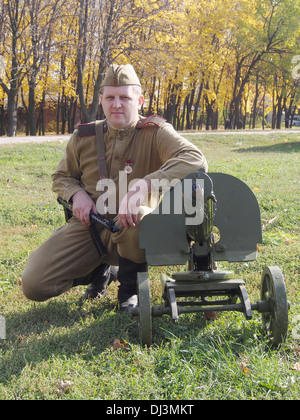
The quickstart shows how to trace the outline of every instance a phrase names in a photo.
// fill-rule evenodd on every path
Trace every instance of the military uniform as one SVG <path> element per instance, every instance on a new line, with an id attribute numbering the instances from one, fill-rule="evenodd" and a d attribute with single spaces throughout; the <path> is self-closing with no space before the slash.
<path id="1" fill-rule="evenodd" d="M 145 262 L 145 251 L 139 248 L 138 228 L 123 229 L 114 234 L 103 228 L 97 227 L 101 240 L 107 251 L 107 256 L 100 258 L 87 228 L 73 216 L 67 225 L 57 229 L 48 240 L 30 255 L 22 277 L 22 285 L 24 293 L 29 299 L 40 301 L 59 295 L 71 288 L 75 279 L 85 276 L 101 264 L 118 265 L 119 256 L 138 264 Z M 108 124 L 104 135 L 106 166 L 106 177 L 114 181 L 116 186 L 116 197 L 118 201 L 119 193 L 120 177 L 126 173 L 127 185 L 134 179 L 158 180 L 165 179 L 169 180 L 180 179 L 200 168 L 207 170 L 207 164 L 204 156 L 194 145 L 179 135 L 172 126 L 159 117 L 141 118 L 130 127 L 123 130 L 116 130 Z M 101 193 L 96 188 L 99 178 L 95 129 L 97 123 L 82 125 L 73 133 L 67 145 L 65 154 L 53 175 L 53 191 L 63 197 L 66 201 L 70 201 L 73 195 L 80 190 L 86 191 L 92 198 L 96 202 Z M 113 218 L 117 214 L 111 214 L 107 216 Z"/>

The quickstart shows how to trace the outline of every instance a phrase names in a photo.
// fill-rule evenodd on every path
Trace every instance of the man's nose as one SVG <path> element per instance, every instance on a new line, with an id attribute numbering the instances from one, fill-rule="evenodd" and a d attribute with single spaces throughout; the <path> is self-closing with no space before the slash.
<path id="1" fill-rule="evenodd" d="M 121 98 L 115 97 L 113 103 L 113 107 L 115 108 L 119 108 L 121 106 L 121 102 L 120 99 Z"/>

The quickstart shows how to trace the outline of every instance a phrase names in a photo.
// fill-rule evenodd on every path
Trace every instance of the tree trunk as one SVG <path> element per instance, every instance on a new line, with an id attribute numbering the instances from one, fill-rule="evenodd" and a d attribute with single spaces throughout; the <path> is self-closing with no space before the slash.
<path id="1" fill-rule="evenodd" d="M 108 54 L 110 45 L 109 45 L 112 23 L 115 11 L 115 0 L 111 0 L 108 15 L 106 22 L 105 29 L 103 27 L 104 37 L 100 51 L 100 56 L 97 77 L 93 89 L 93 99 L 90 108 L 87 107 L 85 99 L 83 81 L 83 77 L 87 52 L 86 49 L 86 34 L 88 22 L 89 6 L 89 2 L 86 0 L 80 0 L 79 19 L 79 44 L 77 54 L 78 81 L 77 86 L 77 91 L 79 98 L 81 109 L 83 122 L 87 122 L 94 121 L 96 118 L 100 96 L 101 85 L 104 78 Z"/>
<path id="2" fill-rule="evenodd" d="M 11 85 L 11 88 L 8 93 L 8 105 L 7 109 L 8 125 L 7 135 L 10 137 L 14 137 L 16 135 L 17 123 L 17 109 L 16 102 L 17 92 L 17 88 L 13 88 Z"/>
<path id="3" fill-rule="evenodd" d="M 4 136 L 5 135 L 4 118 L 4 107 L 5 106 L 1 105 L 0 110 L 0 136 Z"/>
<path id="4" fill-rule="evenodd" d="M 36 128 L 35 109 L 35 83 L 31 82 L 29 86 L 29 94 L 28 113 L 28 121 L 29 131 L 29 135 L 34 136 L 36 136 Z"/>
<path id="5" fill-rule="evenodd" d="M 203 82 L 202 82 L 199 88 L 197 99 L 195 104 L 194 107 L 193 125 L 193 129 L 196 130 L 197 126 L 197 119 L 198 111 L 203 90 Z"/>
<path id="6" fill-rule="evenodd" d="M 262 129 L 265 130 L 265 103 L 266 91 L 264 88 L 263 103 L 263 108 L 262 123 Z"/>
<path id="7" fill-rule="evenodd" d="M 153 111 L 153 105 L 155 89 L 156 81 L 156 76 L 154 76 L 153 79 L 152 89 L 149 93 L 149 104 L 148 109 L 147 116 L 151 116 L 154 112 Z"/>
<path id="8" fill-rule="evenodd" d="M 278 105 L 277 114 L 276 125 L 276 129 L 281 129 L 281 124 L 282 120 L 283 112 L 282 95 L 278 96 Z"/>
<path id="9" fill-rule="evenodd" d="M 56 134 L 58 135 L 60 131 L 60 120 L 61 104 L 61 98 L 59 93 L 58 95 L 57 103 L 56 120 Z"/>
<path id="10" fill-rule="evenodd" d="M 252 114 L 253 112 L 252 128 L 255 129 L 256 123 L 257 109 L 257 105 L 259 94 L 259 84 L 258 75 L 256 78 L 256 88 L 254 101 L 253 108 Z"/>

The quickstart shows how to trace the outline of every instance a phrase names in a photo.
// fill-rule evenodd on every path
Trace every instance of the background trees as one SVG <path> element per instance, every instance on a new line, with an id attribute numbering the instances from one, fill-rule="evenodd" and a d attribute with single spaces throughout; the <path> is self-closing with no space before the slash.
<path id="1" fill-rule="evenodd" d="M 0 99 L 0 134 L 15 135 L 17 130 L 25 130 L 28 135 L 43 134 L 47 131 L 71 132 L 79 121 L 87 122 L 103 116 L 99 105 L 100 86 L 109 63 L 133 63 L 143 83 L 146 100 L 143 110 L 144 115 L 159 113 L 179 129 L 216 129 L 227 121 L 227 126 L 232 128 L 253 127 L 260 122 L 265 127 L 264 115 L 272 111 L 272 128 L 280 128 L 284 115 L 288 126 L 299 106 L 299 79 L 292 60 L 299 52 L 300 26 L 300 3 L 293 0 L 217 0 L 205 1 L 187 0 L 183 2 L 168 0 L 2 0 L 0 7 Z"/>

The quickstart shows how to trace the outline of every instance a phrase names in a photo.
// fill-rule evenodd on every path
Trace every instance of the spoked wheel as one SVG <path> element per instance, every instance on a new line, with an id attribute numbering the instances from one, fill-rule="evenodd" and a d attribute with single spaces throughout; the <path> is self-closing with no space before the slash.
<path id="1" fill-rule="evenodd" d="M 140 340 L 143 346 L 144 345 L 150 346 L 152 343 L 152 316 L 151 309 L 150 292 L 150 288 L 148 272 L 142 272 L 138 274 L 138 296 L 139 318 L 139 330 Z"/>
<path id="2" fill-rule="evenodd" d="M 283 275 L 279 267 L 265 267 L 262 274 L 261 297 L 261 301 L 267 301 L 271 310 L 262 314 L 263 322 L 267 333 L 273 345 L 278 345 L 285 341 L 288 328 L 288 305 L 286 288 Z"/>

